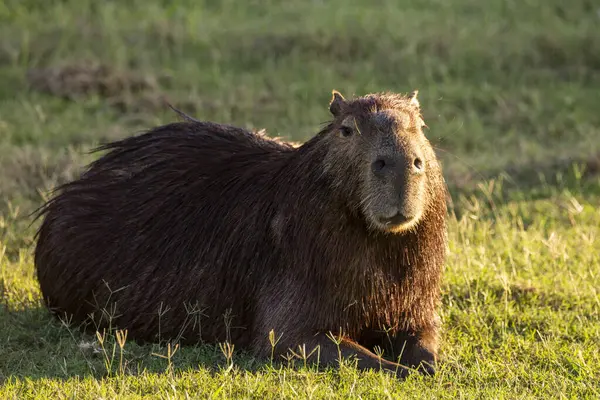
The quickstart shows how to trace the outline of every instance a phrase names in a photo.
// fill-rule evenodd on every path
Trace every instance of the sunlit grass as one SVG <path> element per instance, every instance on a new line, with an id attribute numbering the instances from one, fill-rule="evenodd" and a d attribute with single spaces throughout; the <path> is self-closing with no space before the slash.
<path id="1" fill-rule="evenodd" d="M 0 3 L 0 385 L 0 398 L 414 398 L 600 398 L 600 138 L 600 41 L 597 10 L 591 2 L 533 1 L 410 1 L 290 2 L 178 1 L 120 2 L 6 0 Z M 348 363 L 339 370 L 320 371 L 304 367 L 302 360 L 258 360 L 238 349 L 221 346 L 176 347 L 176 343 L 141 346 L 126 339 L 125 332 L 86 335 L 50 317 L 41 304 L 32 261 L 33 232 L 28 216 L 56 184 L 72 179 L 93 156 L 85 153 L 99 142 L 116 139 L 177 118 L 162 102 L 166 99 L 197 118 L 267 130 L 270 134 L 301 141 L 313 135 L 329 117 L 327 107 L 333 88 L 348 97 L 383 90 L 405 93 L 418 88 L 431 141 L 442 160 L 452 198 L 449 226 L 450 247 L 444 278 L 441 311 L 444 324 L 439 372 L 433 379 L 415 375 L 401 383 L 380 372 L 359 373 Z M 80 80 L 68 79 L 54 92 L 29 79 L 32 72 L 86 63 L 102 63 L 108 70 L 102 81 L 91 73 L 83 77 L 104 89 L 82 94 Z M 154 82 L 144 89 L 118 86 L 132 76 Z"/>

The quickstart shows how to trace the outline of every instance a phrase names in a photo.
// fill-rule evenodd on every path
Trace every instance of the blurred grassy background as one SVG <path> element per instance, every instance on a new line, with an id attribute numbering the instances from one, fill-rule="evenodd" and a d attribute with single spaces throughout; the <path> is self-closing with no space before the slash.
<path id="1" fill-rule="evenodd" d="M 165 99 L 197 118 L 267 130 L 272 135 L 300 141 L 312 136 L 329 117 L 327 106 L 334 88 L 348 97 L 376 91 L 408 92 L 417 88 L 429 130 L 425 132 L 438 151 L 460 217 L 451 221 L 451 249 L 444 301 L 449 325 L 446 346 L 449 369 L 434 384 L 438 394 L 475 393 L 534 394 L 533 381 L 548 395 L 560 393 L 598 393 L 598 313 L 600 196 L 600 5 L 592 1 L 441 0 L 303 1 L 188 1 L 0 0 L 0 241 L 4 308 L 0 312 L 7 326 L 0 334 L 0 380 L 12 377 L 84 374 L 93 369 L 73 343 L 73 337 L 52 324 L 40 306 L 30 259 L 32 236 L 25 214 L 40 204 L 47 189 L 76 175 L 92 157 L 84 153 L 99 142 L 120 138 L 177 118 L 164 103 Z M 402 386 L 368 379 L 374 390 L 424 395 L 428 382 Z M 220 375 L 207 379 L 207 393 L 223 384 L 245 391 L 244 381 Z M 59 383 L 18 382 L 4 393 L 35 393 L 36 387 L 56 388 Z M 270 391 L 268 382 L 280 376 L 267 374 L 260 393 L 293 397 L 294 390 Z M 96 386 L 88 381 L 79 388 L 85 393 L 110 393 L 116 386 Z M 310 374 L 319 393 L 327 394 L 332 382 Z M 203 348 L 186 353 L 184 365 L 205 356 Z M 348 393 L 353 378 L 342 378 L 336 393 Z M 290 386 L 301 391 L 310 387 L 297 376 Z M 43 356 L 64 357 L 64 369 Z M 515 367 L 499 374 L 503 359 Z M 538 334 L 552 349 L 539 350 Z M 166 385 L 158 375 L 147 385 Z M 516 301 L 510 318 L 508 299 Z M 10 309 L 26 310 L 16 316 Z M 501 379 L 514 379 L 506 387 Z"/>
<path id="2" fill-rule="evenodd" d="M 600 44 L 598 7 L 592 1 L 494 1 L 484 4 L 477 1 L 317 1 L 295 2 L 273 1 L 160 1 L 96 2 L 89 0 L 41 2 L 37 1 L 4 0 L 0 10 L 0 102 L 0 139 L 6 154 L 28 145 L 63 151 L 65 146 L 113 139 L 176 117 L 160 100 L 166 98 L 198 118 L 268 129 L 271 134 L 302 141 L 317 131 L 319 123 L 328 119 L 327 104 L 334 88 L 349 96 L 384 90 L 407 92 L 418 87 L 432 142 L 440 149 L 450 183 L 493 176 L 505 170 L 536 170 L 560 162 L 598 160 L 600 137 L 600 90 Z M 80 67 L 57 78 L 42 68 L 67 68 Z M 107 67 L 99 74 L 90 64 L 99 63 Z M 43 78 L 59 82 L 52 88 Z M 15 161 L 2 159 L 4 168 Z"/>

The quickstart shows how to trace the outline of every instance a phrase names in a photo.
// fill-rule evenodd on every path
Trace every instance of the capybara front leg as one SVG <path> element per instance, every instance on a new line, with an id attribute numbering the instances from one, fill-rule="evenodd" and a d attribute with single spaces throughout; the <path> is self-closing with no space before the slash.
<path id="1" fill-rule="evenodd" d="M 383 370 L 394 375 L 399 378 L 404 378 L 407 374 L 408 370 L 400 365 L 381 358 L 364 347 L 353 341 L 347 338 L 333 338 L 329 335 L 323 334 L 319 334 L 306 343 L 306 351 L 310 352 L 318 347 L 318 351 L 314 351 L 311 357 L 311 362 L 317 362 L 322 366 L 326 367 L 331 366 L 339 366 L 340 358 L 347 359 L 357 358 L 357 368 L 361 370 L 373 369 L 374 370 Z"/>
<path id="2" fill-rule="evenodd" d="M 400 364 L 407 367 L 417 369 L 429 375 L 434 375 L 437 359 L 437 350 L 438 344 L 436 327 L 431 328 L 415 332 L 413 331 L 403 331 L 394 336 L 392 340 L 392 351 L 395 360 L 399 360 Z"/>

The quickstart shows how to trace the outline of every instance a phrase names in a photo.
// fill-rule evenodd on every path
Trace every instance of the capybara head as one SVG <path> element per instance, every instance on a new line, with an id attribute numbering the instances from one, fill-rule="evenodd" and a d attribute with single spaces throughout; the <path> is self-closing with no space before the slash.
<path id="1" fill-rule="evenodd" d="M 371 229 L 391 233 L 404 232 L 416 226 L 425 212 L 429 202 L 428 168 L 438 169 L 434 153 L 422 130 L 425 125 L 421 115 L 416 90 L 408 96 L 396 94 L 382 94 L 372 95 L 353 100 L 346 100 L 338 91 L 334 91 L 329 109 L 334 118 L 326 130 L 329 135 L 330 147 L 325 160 L 325 169 L 334 176 L 335 186 L 341 189 L 354 188 L 350 194 L 350 206 L 362 215 L 366 223 Z M 432 179 L 438 179 L 437 175 L 431 175 Z"/>

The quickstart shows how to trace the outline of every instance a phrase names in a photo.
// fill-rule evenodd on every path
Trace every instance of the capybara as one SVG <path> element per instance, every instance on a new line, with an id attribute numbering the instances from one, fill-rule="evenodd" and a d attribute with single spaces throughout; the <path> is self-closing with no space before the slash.
<path id="1" fill-rule="evenodd" d="M 282 356 L 304 344 L 307 352 L 319 347 L 309 358 L 323 366 L 335 365 L 340 357 L 357 359 L 358 369 L 382 367 L 402 378 L 410 368 L 434 374 L 438 348 L 440 280 L 446 253 L 446 187 L 436 155 L 423 132 L 424 124 L 416 90 L 410 94 L 378 93 L 347 100 L 335 90 L 328 108 L 333 118 L 313 137 L 299 145 L 233 126 L 189 119 L 157 127 L 136 135 L 98 147 L 107 153 L 91 163 L 78 179 L 58 187 L 58 193 L 39 209 L 38 217 L 44 217 L 36 236 L 35 264 L 43 298 L 50 311 L 93 330 L 109 327 L 128 330 L 128 337 L 137 341 L 176 340 L 181 344 L 228 342 L 259 357 Z M 279 338 L 274 350 L 268 336 Z"/>

